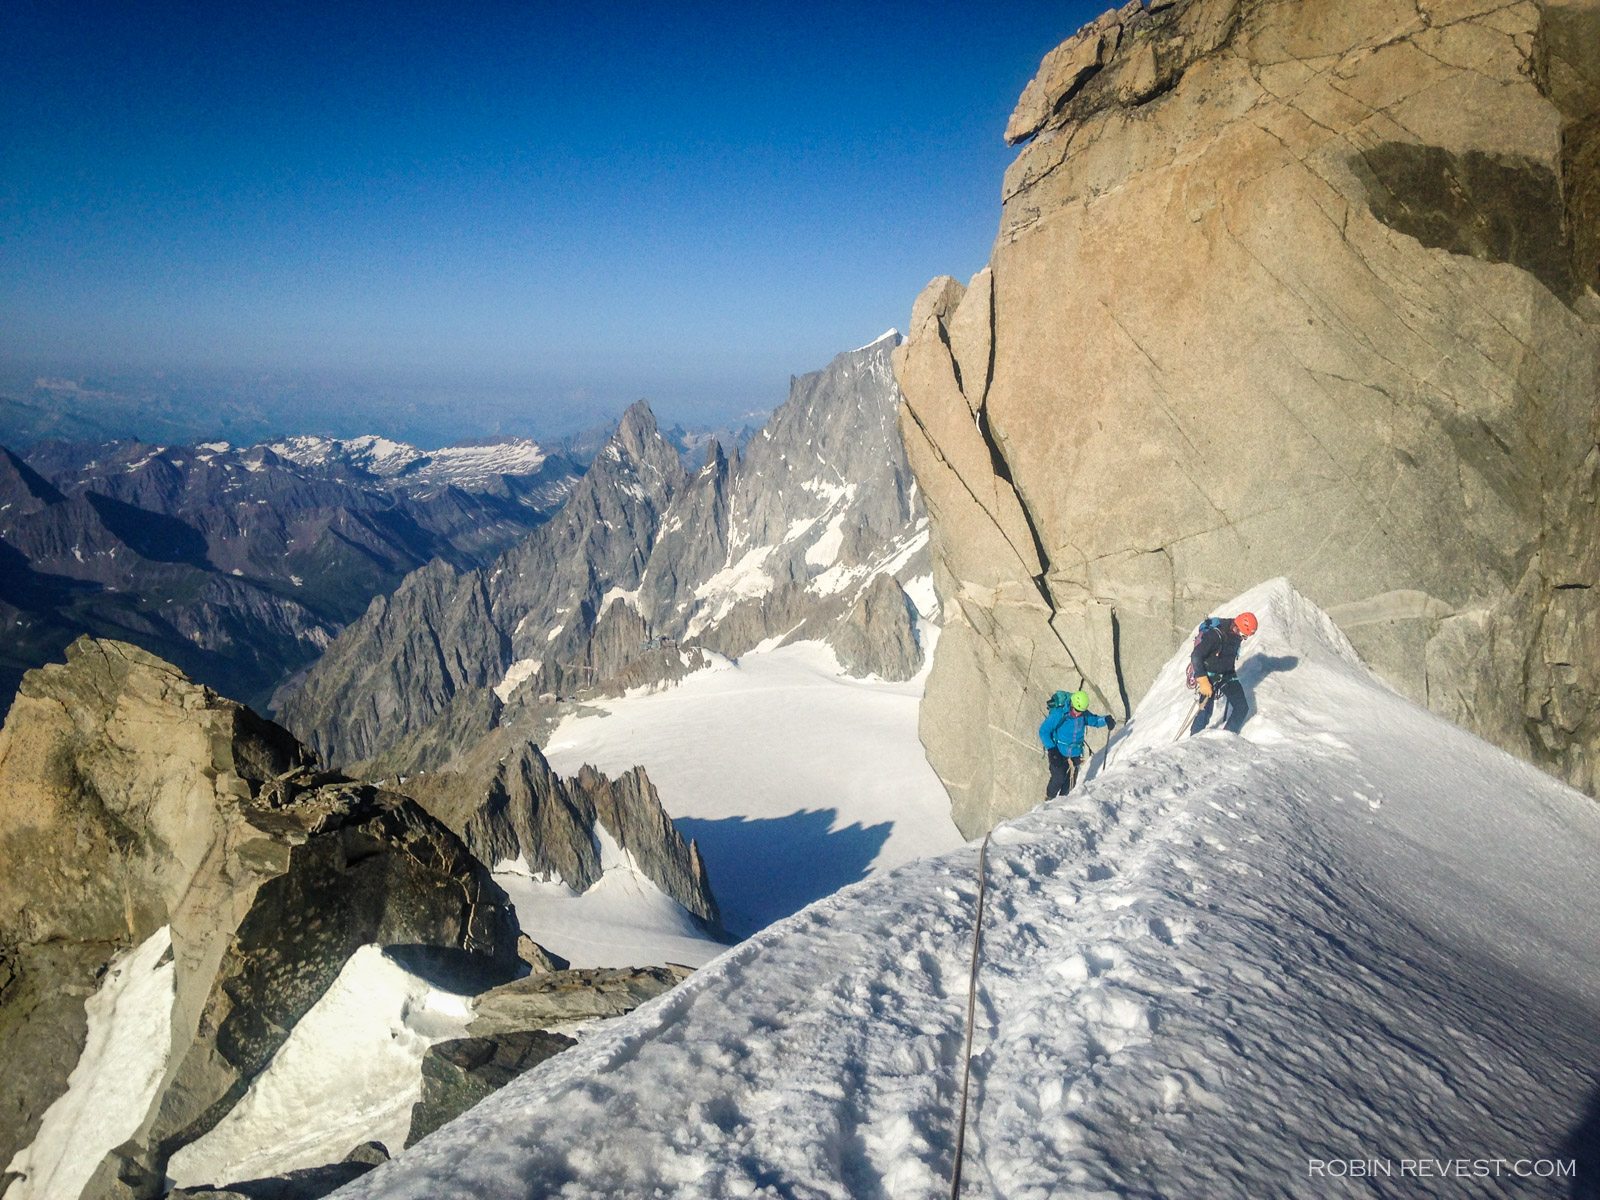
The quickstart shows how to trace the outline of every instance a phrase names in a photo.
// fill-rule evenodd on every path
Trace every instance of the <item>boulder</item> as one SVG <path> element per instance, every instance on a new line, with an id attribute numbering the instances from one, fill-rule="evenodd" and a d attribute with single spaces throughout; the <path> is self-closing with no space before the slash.
<path id="1" fill-rule="evenodd" d="M 967 835 L 1035 804 L 1045 781 L 1033 733 L 1051 690 L 1083 685 L 1102 709 L 1126 716 L 1172 645 L 1218 604 L 1266 577 L 1284 575 L 1337 619 L 1370 664 L 1401 692 L 1591 793 L 1600 738 L 1600 540 L 1600 84 L 1600 5 L 1301 0 L 1190 0 L 1109 12 L 1047 56 L 1007 129 L 1024 146 L 1003 180 L 1000 226 L 990 265 L 967 288 L 941 277 L 920 296 L 895 369 L 906 400 L 900 427 L 931 518 L 935 587 L 947 619 L 923 703 L 922 736 Z"/>
<path id="2" fill-rule="evenodd" d="M 571 970 L 530 976 L 498 986 L 476 998 L 475 1015 L 467 1030 L 474 1037 L 494 1037 L 502 1034 L 620 1016 L 676 986 L 692 972 L 689 968 L 676 966 L 636 968 L 598 968 Z"/>
<path id="3" fill-rule="evenodd" d="M 518 959 L 528 966 L 531 974 L 546 974 L 556 971 L 568 969 L 571 965 L 568 961 L 554 954 L 522 933 L 517 939 L 516 950 Z"/>
<path id="4" fill-rule="evenodd" d="M 573 1038 L 541 1029 L 510 1031 L 490 1037 L 476 1037 L 443 1041 L 431 1047 L 422 1064 L 422 1097 L 412 1108 L 412 1120 L 406 1146 L 414 1144 L 526 1071 L 576 1043 Z"/>
<path id="5" fill-rule="evenodd" d="M 476 997 L 474 1019 L 468 1027 L 469 1037 L 436 1043 L 423 1061 L 422 1097 L 414 1106 L 407 1147 L 417 1142 L 529 1069 L 576 1043 L 571 1037 L 546 1027 L 617 1018 L 676 986 L 692 972 L 686 967 L 558 970 L 529 976 L 500 986 Z"/>

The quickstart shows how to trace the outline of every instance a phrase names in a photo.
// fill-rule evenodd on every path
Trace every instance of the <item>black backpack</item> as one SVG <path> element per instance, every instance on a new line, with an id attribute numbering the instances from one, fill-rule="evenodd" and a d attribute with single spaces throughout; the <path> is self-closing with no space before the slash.
<path id="1" fill-rule="evenodd" d="M 1208 617 L 1201 622 L 1193 638 L 1192 647 L 1197 647 L 1202 636 L 1209 631 L 1222 628 L 1225 622 L 1225 618 Z M 1186 684 L 1189 689 L 1194 689 L 1196 682 L 1192 658 L 1186 669 Z"/>

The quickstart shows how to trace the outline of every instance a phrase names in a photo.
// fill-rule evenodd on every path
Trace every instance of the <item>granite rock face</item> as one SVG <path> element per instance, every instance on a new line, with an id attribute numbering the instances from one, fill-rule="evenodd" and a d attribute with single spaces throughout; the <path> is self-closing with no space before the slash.
<path id="1" fill-rule="evenodd" d="M 1174 645 L 1216 604 L 1269 576 L 1284 575 L 1337 619 L 1370 664 L 1403 693 L 1592 793 L 1600 731 L 1600 538 L 1600 274 L 1600 6 L 1592 0 L 1460 3 L 1455 0 L 1187 0 L 1111 11 L 1049 54 L 1011 119 L 1007 140 L 1027 143 L 1007 173 L 992 263 L 966 287 L 941 277 L 917 299 L 908 343 L 897 353 L 906 446 L 932 518 L 934 581 L 947 618 L 923 706 L 922 735 L 967 834 L 1034 805 L 1044 788 L 1033 732 L 1050 691 L 1083 683 L 1101 708 L 1124 716 Z"/>
<path id="2" fill-rule="evenodd" d="M 0 972 L 0 1058 L 9 1072 L 0 1156 L 27 1145 L 84 1045 L 83 999 L 114 952 L 170 926 L 175 977 L 168 1069 L 132 1143 L 125 1144 L 86 1194 L 112 1194 L 131 1176 L 157 1174 L 171 1152 L 207 1131 L 228 1111 L 356 949 L 370 943 L 398 947 L 486 984 L 515 975 L 517 928 L 504 895 L 457 836 L 408 798 L 315 769 L 310 755 L 287 732 L 191 681 L 155 656 L 123 643 L 82 639 L 69 648 L 67 663 L 29 672 L 0 734 Z"/>
<path id="3" fill-rule="evenodd" d="M 889 334 L 792 383 L 788 400 L 736 458 L 712 440 L 700 468 L 689 472 L 643 400 L 629 409 L 560 513 L 484 569 L 459 574 L 439 563 L 415 574 L 344 631 L 302 683 L 281 695 L 277 714 L 332 763 L 361 764 L 364 773 L 402 774 L 444 767 L 496 727 L 517 725 L 535 740 L 550 705 L 565 697 L 617 693 L 625 688 L 668 681 L 704 665 L 707 651 L 736 656 L 762 644 L 809 637 L 833 643 L 851 671 L 907 679 L 923 664 L 915 611 L 900 586 L 928 573 L 925 519 L 895 423 L 899 397 L 888 360 L 899 335 Z"/>

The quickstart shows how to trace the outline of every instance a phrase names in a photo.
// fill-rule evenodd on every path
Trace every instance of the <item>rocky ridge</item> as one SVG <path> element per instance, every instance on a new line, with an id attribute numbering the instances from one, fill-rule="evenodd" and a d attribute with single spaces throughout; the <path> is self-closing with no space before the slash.
<path id="1" fill-rule="evenodd" d="M 642 766 L 613 779 L 587 766 L 575 777 L 563 779 L 551 769 L 537 745 L 503 736 L 487 738 L 447 769 L 410 776 L 403 786 L 423 807 L 458 834 L 476 857 L 492 867 L 520 859 L 529 874 L 560 880 L 577 893 L 586 892 L 604 873 L 595 831 L 603 830 L 657 888 L 698 919 L 713 937 L 722 937 L 721 919 L 699 847 L 684 840 L 666 813 Z"/>
<path id="2" fill-rule="evenodd" d="M 917 299 L 909 339 L 896 356 L 906 448 L 931 514 L 935 585 L 947 619 L 922 710 L 923 740 L 969 835 L 1031 806 L 1043 787 L 1032 730 L 1049 692 L 1079 681 L 1120 716 L 1143 694 L 1172 641 L 1216 604 L 1262 578 L 1283 574 L 1332 613 L 1369 663 L 1404 694 L 1592 793 L 1600 731 L 1597 508 L 1600 501 L 1600 6 L 1588 0 L 1546 2 L 1181 0 L 1110 11 L 1050 52 L 1016 107 L 1006 139 L 1026 144 L 1005 176 L 1000 228 L 990 265 L 966 286 L 941 277 Z"/>
<path id="3" fill-rule="evenodd" d="M 738 655 L 758 646 L 807 637 L 830 641 L 848 670 L 906 679 L 922 664 L 916 608 L 902 587 L 926 573 L 926 524 L 894 423 L 899 397 L 888 362 L 898 335 L 890 334 L 791 384 L 789 399 L 737 458 L 712 439 L 699 469 L 687 471 L 644 402 L 631 407 L 559 514 L 483 570 L 461 573 L 440 565 L 411 576 L 338 638 L 306 679 L 282 696 L 277 714 L 329 760 L 388 774 L 442 767 L 494 727 L 514 725 L 536 741 L 562 699 L 670 680 L 707 663 L 707 654 Z"/>
<path id="4" fill-rule="evenodd" d="M 69 647 L 68 661 L 29 672 L 0 735 L 0 900 L 0 1068 L 9 1082 L 0 1115 L 0 1183 L 12 1200 L 51 1196 L 161 1196 L 166 1176 L 226 1168 L 230 1135 L 217 1137 L 241 1110 L 250 1122 L 256 1085 L 351 966 L 381 946 L 387 974 L 451 994 L 446 1002 L 471 1014 L 454 1084 L 428 1107 L 432 1120 L 571 1043 L 556 1027 L 618 1015 L 681 979 L 682 970 L 571 971 L 519 932 L 516 914 L 489 869 L 501 857 L 517 858 L 581 891 L 599 879 L 602 832 L 715 935 L 721 929 L 702 859 L 667 819 L 642 769 L 612 780 L 590 769 L 563 781 L 530 746 L 510 762 L 412 780 L 417 798 L 324 771 L 290 733 L 186 678 L 170 665 L 131 645 L 84 638 Z M 123 1030 L 153 1054 L 149 1087 L 130 1096 L 115 1116 L 73 1117 L 104 1085 L 106 1042 L 94 1043 L 88 1005 L 101 1002 L 102 1040 L 108 1013 L 144 1011 L 150 1026 Z M 318 1170 L 238 1185 L 240 1195 L 305 1195 L 352 1170 Z M 99 999 L 119 976 L 154 999 Z M 92 1068 L 71 1083 L 77 1102 L 55 1109 L 81 1056 Z M 98 1170 L 77 1144 L 103 1138 Z M 406 1035 L 441 1039 L 423 1023 Z"/>
<path id="5" fill-rule="evenodd" d="M 205 1133 L 228 1111 L 356 949 L 369 943 L 409 946 L 414 960 L 483 987 L 516 974 L 516 924 L 504 895 L 457 837 L 408 798 L 320 771 L 288 733 L 187 679 L 167 663 L 127 644 L 81 639 L 69 649 L 68 662 L 29 672 L 0 734 L 0 845 L 8 868 L 0 882 L 0 953 L 8 979 L 0 996 L 0 1052 L 8 1082 L 0 1155 L 7 1162 L 31 1140 L 84 1046 L 83 998 L 116 952 L 170 930 L 171 1016 L 165 1071 L 142 1111 L 126 1113 L 127 1136 L 84 1194 L 116 1194 L 119 1186 L 148 1187 L 173 1152 Z"/>

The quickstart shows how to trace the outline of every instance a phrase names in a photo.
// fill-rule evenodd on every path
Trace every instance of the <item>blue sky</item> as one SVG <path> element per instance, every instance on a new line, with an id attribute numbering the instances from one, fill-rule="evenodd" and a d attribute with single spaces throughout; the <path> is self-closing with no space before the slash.
<path id="1" fill-rule="evenodd" d="M 125 381 L 156 371 L 217 387 L 312 388 L 325 425 L 381 416 L 385 390 L 449 412 L 465 437 L 492 421 L 556 427 L 648 395 L 665 416 L 707 421 L 781 402 L 789 378 L 906 320 L 915 293 L 936 273 L 970 274 L 984 264 L 997 223 L 1005 118 L 1042 55 L 1103 5 L 1050 3 L 722 4 L 86 4 L 65 0 L 11 0 L 0 17 L 0 358 L 12 379 L 35 371 Z"/>

